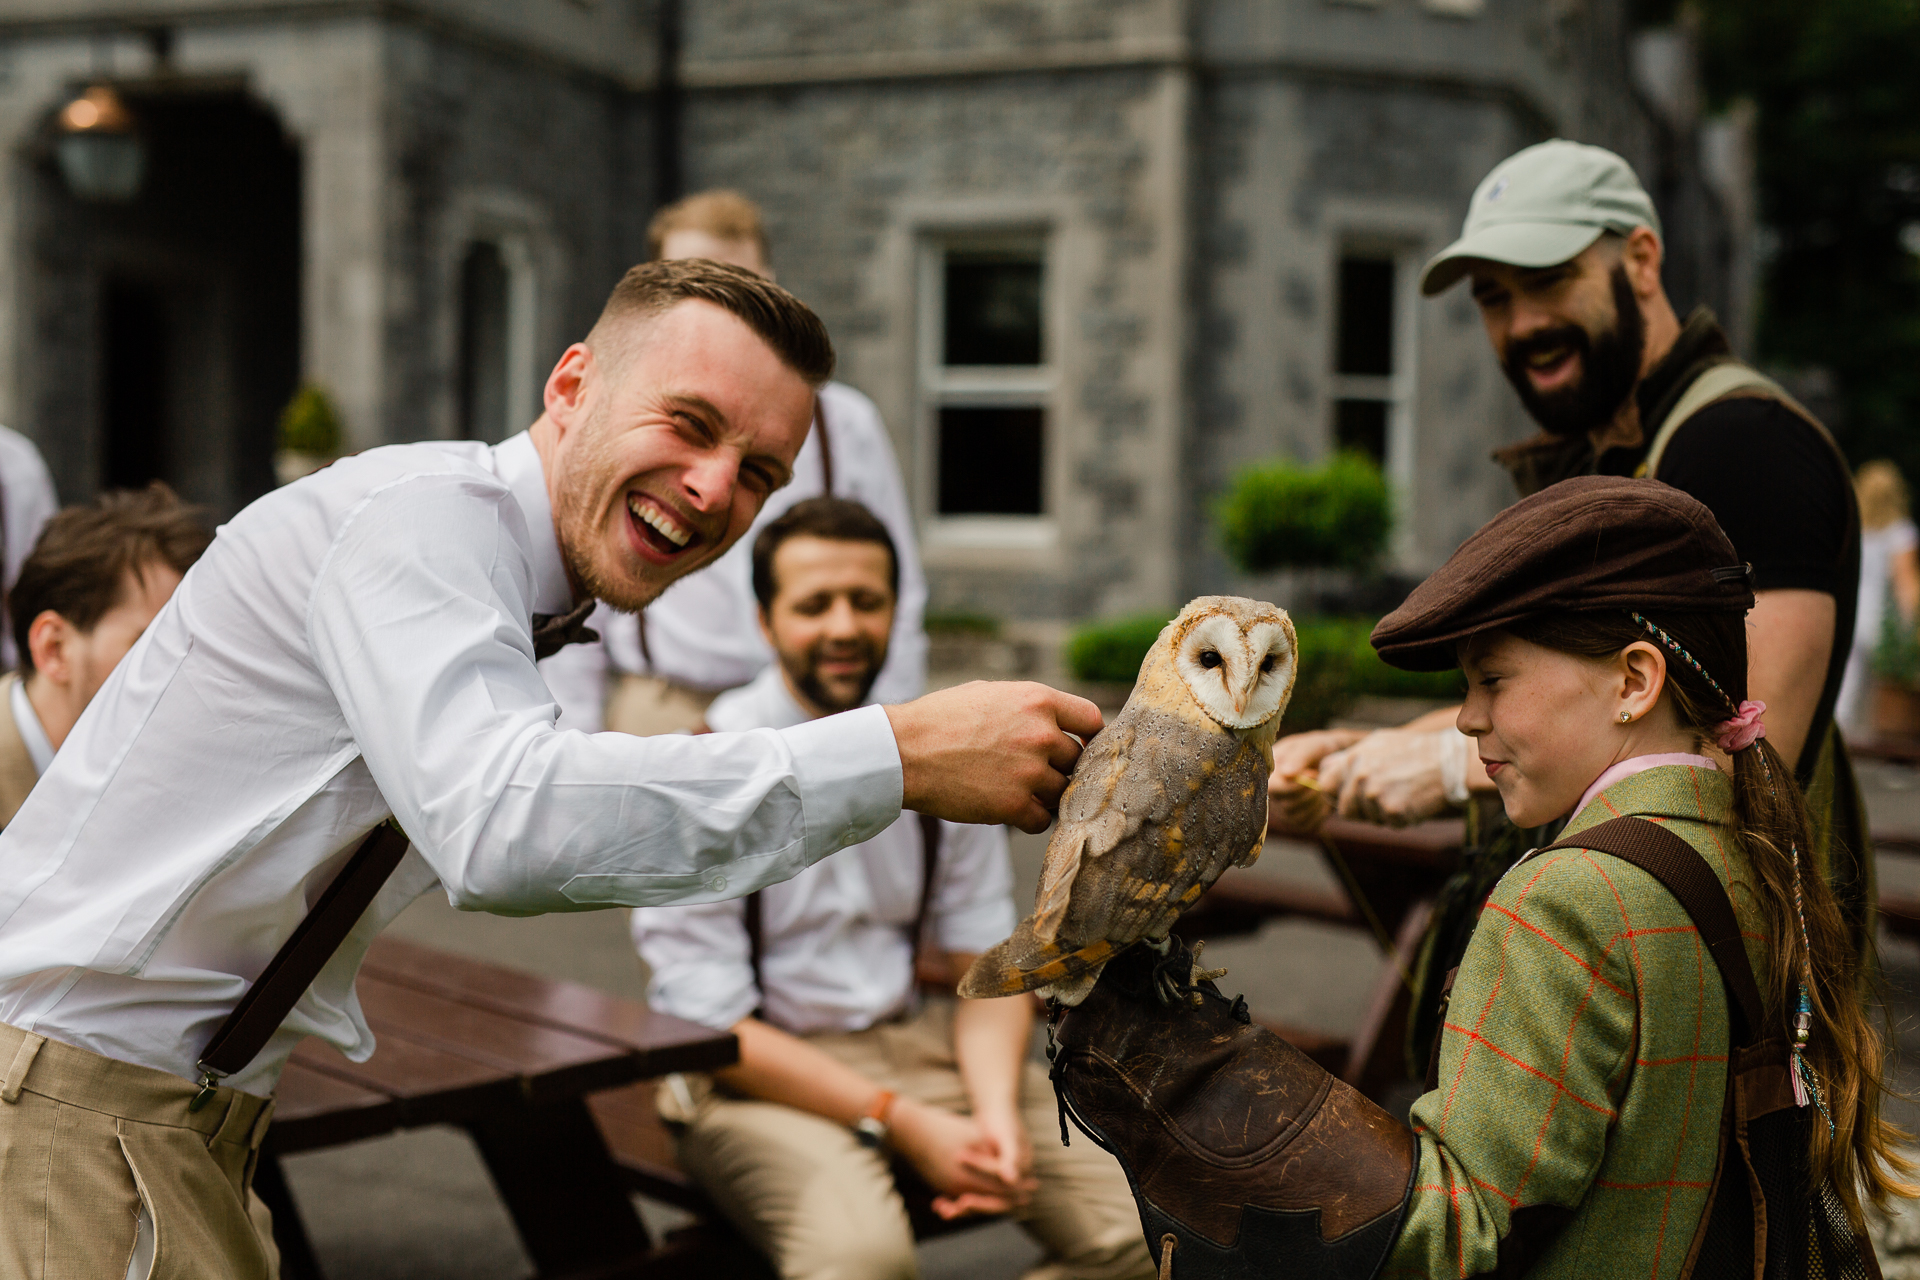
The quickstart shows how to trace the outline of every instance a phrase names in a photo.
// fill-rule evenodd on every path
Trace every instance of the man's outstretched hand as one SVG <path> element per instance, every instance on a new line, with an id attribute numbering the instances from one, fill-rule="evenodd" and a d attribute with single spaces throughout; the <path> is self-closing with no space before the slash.
<path id="1" fill-rule="evenodd" d="M 1081 742 L 1103 728 L 1102 714 L 1092 702 L 1033 682 L 974 682 L 926 695 L 912 702 L 887 707 L 903 766 L 903 807 L 959 823 L 1006 823 L 1033 834 L 1045 830 L 1081 750 Z"/>

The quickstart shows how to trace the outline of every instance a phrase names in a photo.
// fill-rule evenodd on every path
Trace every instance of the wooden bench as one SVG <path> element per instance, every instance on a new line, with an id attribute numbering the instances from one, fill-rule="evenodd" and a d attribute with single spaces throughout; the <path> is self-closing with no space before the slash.
<path id="1" fill-rule="evenodd" d="M 358 978 L 358 993 L 378 1046 L 367 1063 L 354 1063 L 312 1039 L 297 1049 L 283 1076 L 255 1184 L 273 1212 L 285 1280 L 315 1280 L 322 1275 L 279 1163 L 283 1157 L 427 1124 L 454 1124 L 471 1134 L 541 1280 L 755 1273 L 759 1256 L 714 1219 L 655 1242 L 634 1209 L 628 1175 L 609 1150 L 587 1101 L 589 1094 L 669 1073 L 717 1068 L 738 1060 L 735 1037 L 655 1013 L 641 1003 L 393 939 L 376 941 Z"/>

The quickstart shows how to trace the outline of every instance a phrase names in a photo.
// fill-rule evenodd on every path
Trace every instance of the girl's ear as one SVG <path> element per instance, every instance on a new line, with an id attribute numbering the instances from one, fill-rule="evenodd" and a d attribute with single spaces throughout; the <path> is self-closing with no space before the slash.
<path id="1" fill-rule="evenodd" d="M 1667 668 L 1665 655 L 1659 648 L 1646 641 L 1637 641 L 1622 649 L 1616 660 L 1621 681 L 1621 701 L 1619 710 L 1626 713 L 1632 721 L 1637 721 L 1653 710 L 1664 690 Z"/>

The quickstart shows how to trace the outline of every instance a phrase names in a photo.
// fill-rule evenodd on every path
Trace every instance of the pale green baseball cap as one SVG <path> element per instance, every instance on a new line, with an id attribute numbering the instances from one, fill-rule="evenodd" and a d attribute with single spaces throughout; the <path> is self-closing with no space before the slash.
<path id="1" fill-rule="evenodd" d="M 1599 147 L 1556 139 L 1526 148 L 1496 165 L 1474 192 L 1460 238 L 1428 262 L 1421 277 L 1421 291 L 1428 296 L 1439 294 L 1467 275 L 1475 259 L 1528 268 L 1550 267 L 1574 258 L 1607 231 L 1625 235 L 1641 225 L 1660 235 L 1660 224 L 1653 203 L 1628 163 L 1615 153 Z"/>

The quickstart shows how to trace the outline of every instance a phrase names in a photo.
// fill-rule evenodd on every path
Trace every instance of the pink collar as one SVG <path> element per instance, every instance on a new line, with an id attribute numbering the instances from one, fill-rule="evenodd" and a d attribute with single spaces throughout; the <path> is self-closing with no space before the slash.
<path id="1" fill-rule="evenodd" d="M 1652 768 L 1674 765 L 1697 767 L 1717 770 L 1717 765 L 1708 757 L 1687 753 L 1664 753 L 1637 756 L 1616 763 L 1603 772 L 1587 789 L 1571 812 L 1577 815 L 1596 797 L 1613 784 L 1625 778 Z"/>

